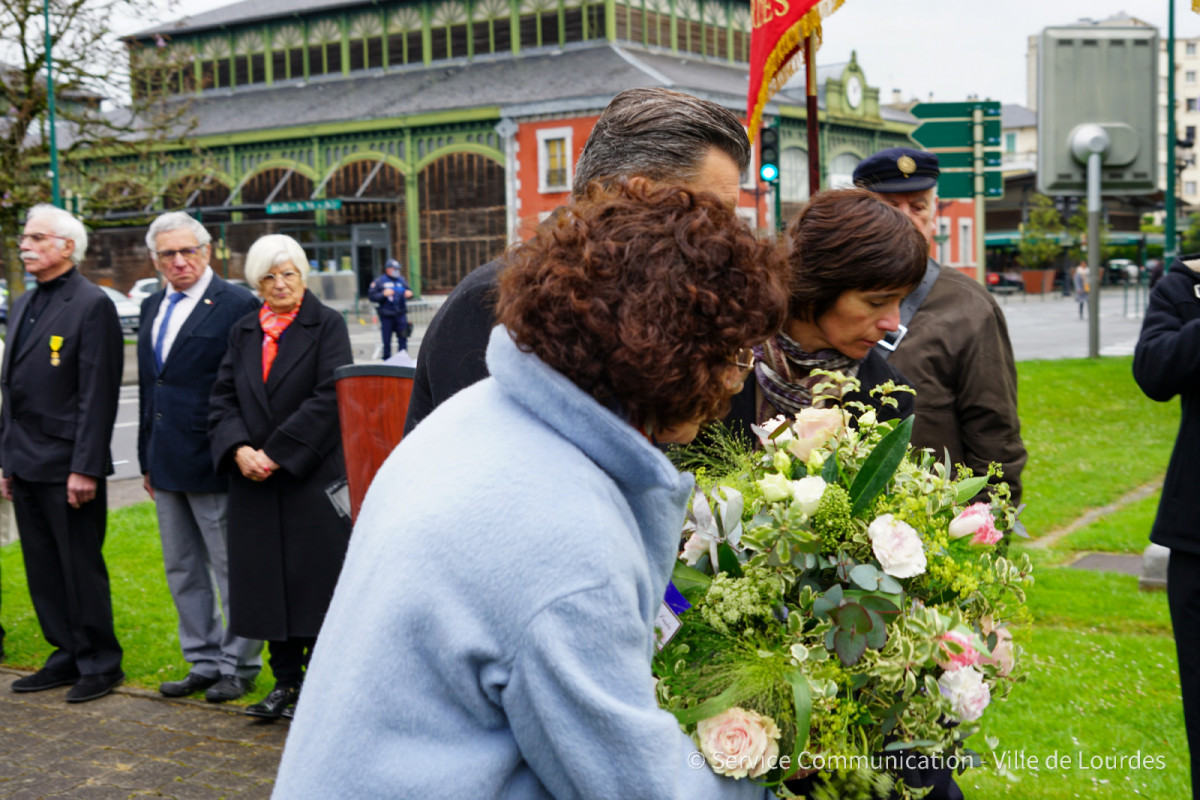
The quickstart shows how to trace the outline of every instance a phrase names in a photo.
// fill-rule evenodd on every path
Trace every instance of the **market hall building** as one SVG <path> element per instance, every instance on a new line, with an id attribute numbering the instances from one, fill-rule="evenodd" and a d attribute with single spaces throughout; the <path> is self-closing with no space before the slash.
<path id="1" fill-rule="evenodd" d="M 745 118 L 750 38 L 750 3 L 733 0 L 425 0 L 421 2 L 364 2 L 360 0 L 247 0 L 127 36 L 130 57 L 154 83 L 191 105 L 196 148 L 149 160 L 117 160 L 90 168 L 86 185 L 72 185 L 69 167 L 63 184 L 78 196 L 106 199 L 109 219 L 90 219 L 93 228 L 125 220 L 141 225 L 99 229 L 85 268 L 94 279 L 123 288 L 153 272 L 141 243 L 149 215 L 178 208 L 194 213 L 215 234 L 214 268 L 240 278 L 242 254 L 264 232 L 285 232 L 302 242 L 318 270 L 311 283 L 331 301 L 360 294 L 388 257 L 400 258 L 417 293 L 448 292 L 471 270 L 491 259 L 568 197 L 574 164 L 597 116 L 617 92 L 640 85 L 671 88 L 718 102 Z M 822 186 L 847 185 L 856 162 L 885 146 L 908 145 L 915 118 L 882 105 L 854 58 L 849 62 L 818 70 Z M 805 97 L 799 88 L 779 93 L 765 109 L 764 124 L 780 121 L 782 215 L 786 220 L 808 196 Z M 761 228 L 774 224 L 774 203 L 754 164 L 744 178 L 738 212 Z"/>

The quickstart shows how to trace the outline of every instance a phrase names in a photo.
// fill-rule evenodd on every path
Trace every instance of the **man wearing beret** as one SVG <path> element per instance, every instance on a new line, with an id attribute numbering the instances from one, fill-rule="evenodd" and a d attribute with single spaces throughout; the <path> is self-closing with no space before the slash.
<path id="1" fill-rule="evenodd" d="M 1019 505 L 1022 491 L 1021 472 L 1027 457 L 1020 434 L 1015 364 L 1005 318 L 989 291 L 954 268 L 943 268 L 930 258 L 924 282 L 901 306 L 903 328 L 898 341 L 891 337 L 894 350 L 880 349 L 910 380 L 917 392 L 913 446 L 932 448 L 939 456 L 948 449 L 952 464 L 966 464 L 978 475 L 985 474 L 990 462 L 1000 463 L 1014 503 Z M 877 194 L 884 201 L 904 212 L 929 240 L 932 253 L 936 222 L 938 165 L 937 155 L 912 148 L 889 148 L 864 159 L 853 172 L 855 184 Z"/>

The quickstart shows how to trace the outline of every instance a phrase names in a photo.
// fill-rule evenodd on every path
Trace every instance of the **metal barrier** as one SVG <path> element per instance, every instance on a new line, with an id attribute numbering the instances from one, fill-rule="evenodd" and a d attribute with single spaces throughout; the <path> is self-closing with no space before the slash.
<path id="1" fill-rule="evenodd" d="M 1148 304 L 1149 284 L 1149 273 L 1144 270 L 1139 273 L 1137 280 L 1131 283 L 1127 277 L 1123 287 L 1123 315 L 1127 318 L 1139 318 L 1144 316 Z"/>

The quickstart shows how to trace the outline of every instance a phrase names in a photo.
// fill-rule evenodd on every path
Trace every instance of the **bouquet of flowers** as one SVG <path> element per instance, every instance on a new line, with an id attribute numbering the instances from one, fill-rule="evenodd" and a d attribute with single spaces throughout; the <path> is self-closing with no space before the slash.
<path id="1" fill-rule="evenodd" d="M 717 773 L 758 780 L 787 795 L 783 779 L 808 775 L 811 796 L 916 796 L 896 777 L 903 769 L 935 766 L 964 768 L 978 758 L 964 747 L 990 702 L 1004 697 L 1022 676 L 1008 624 L 1025 619 L 1025 588 L 1033 581 L 1028 557 L 1008 559 L 1006 537 L 1014 530 L 1017 515 L 1005 484 L 987 485 L 999 470 L 975 477 L 909 445 L 913 419 L 880 421 L 871 406 L 850 403 L 851 408 L 814 408 L 755 427 L 761 450 L 719 431 L 698 448 L 677 452 L 676 462 L 696 470 L 697 486 L 684 532 L 686 538 L 659 621 L 659 651 L 654 663 L 660 705 L 673 713 Z M 856 387 L 856 380 L 831 372 L 816 389 L 818 403 Z M 883 408 L 896 403 L 887 384 L 874 390 Z M 974 501 L 986 489 L 989 501 Z"/>

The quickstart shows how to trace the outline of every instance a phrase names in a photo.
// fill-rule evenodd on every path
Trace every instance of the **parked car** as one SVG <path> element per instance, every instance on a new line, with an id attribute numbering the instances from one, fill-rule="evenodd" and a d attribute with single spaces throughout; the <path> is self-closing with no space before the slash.
<path id="1" fill-rule="evenodd" d="M 1140 270 L 1137 264 L 1130 259 L 1116 258 L 1110 260 L 1107 265 L 1106 276 L 1108 284 L 1125 283 L 1136 283 Z"/>
<path id="2" fill-rule="evenodd" d="M 160 288 L 162 284 L 160 278 L 155 277 L 151 278 L 137 279 L 128 293 L 128 299 L 136 303 L 140 309 L 141 302 Z"/>
<path id="3" fill-rule="evenodd" d="M 1006 294 L 1024 290 L 1024 282 L 1019 272 L 1013 271 L 997 272 L 993 271 L 986 274 L 986 284 L 988 289 L 995 293 Z"/>
<path id="4" fill-rule="evenodd" d="M 134 334 L 138 332 L 140 315 L 140 305 L 132 301 L 128 297 L 112 287 L 99 286 L 115 305 L 123 332 L 127 334 Z"/>

